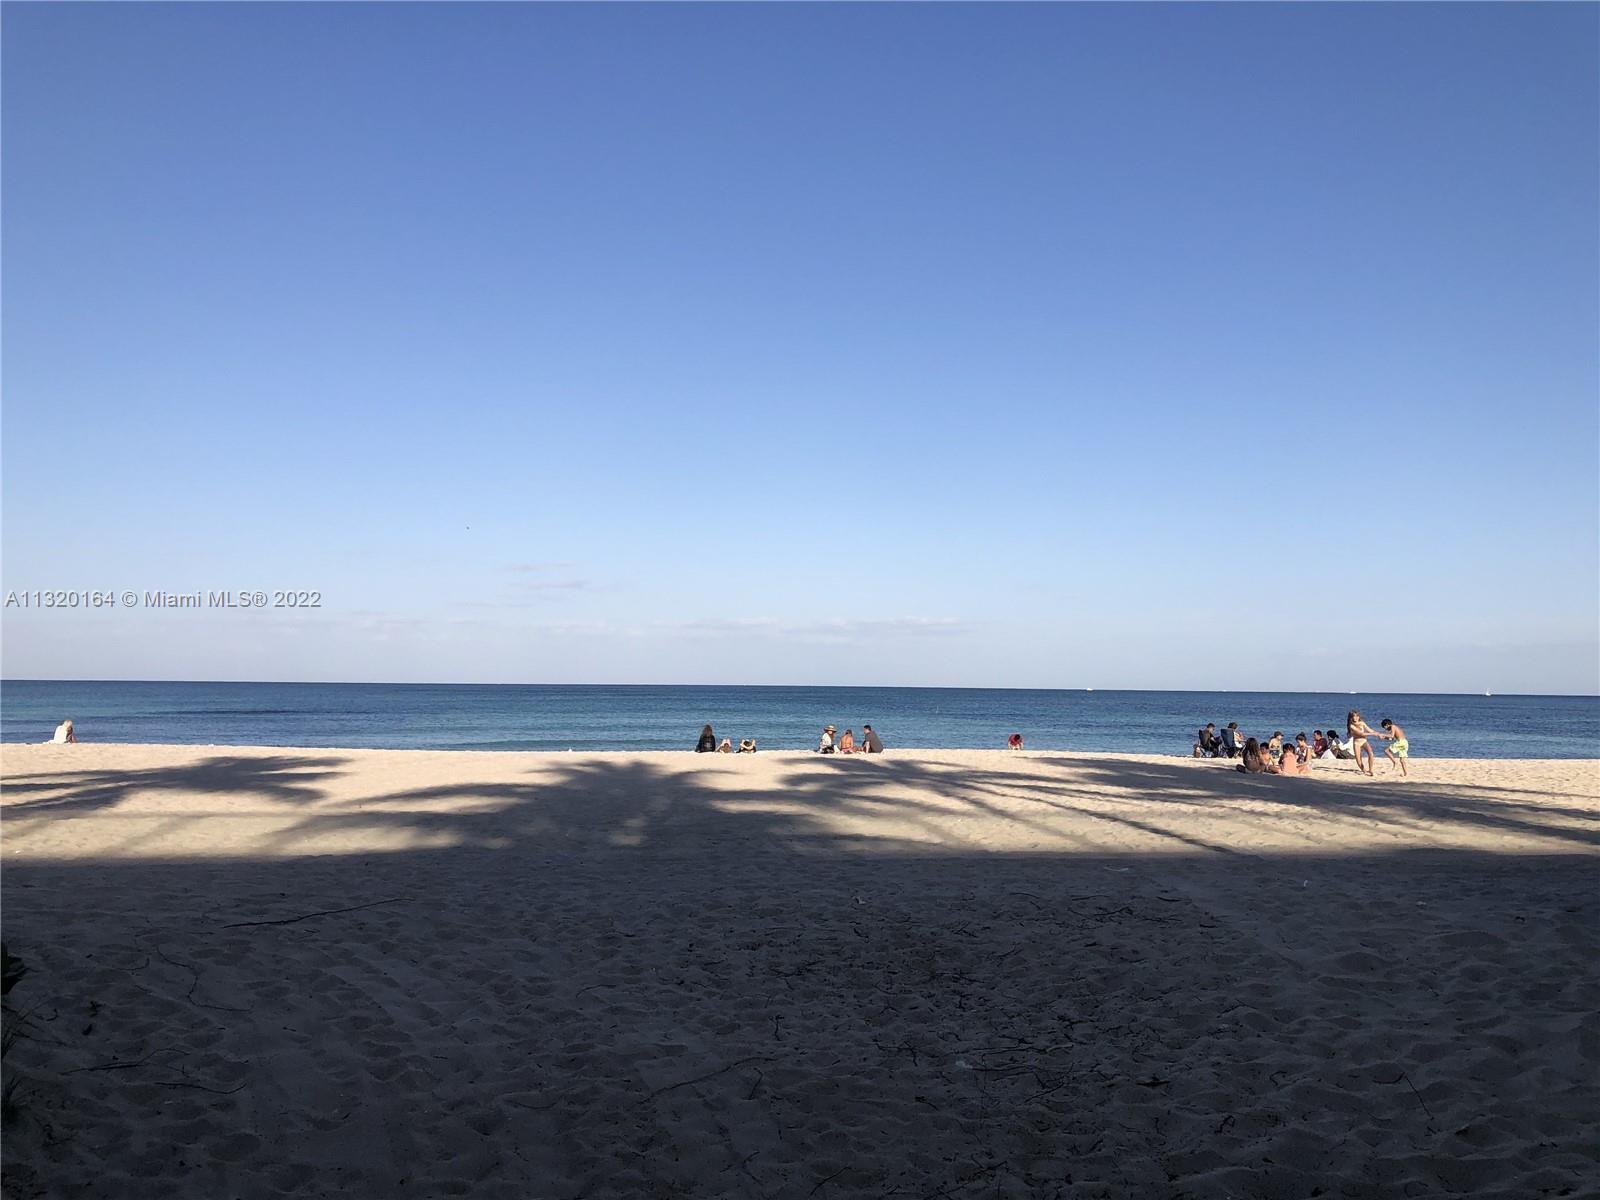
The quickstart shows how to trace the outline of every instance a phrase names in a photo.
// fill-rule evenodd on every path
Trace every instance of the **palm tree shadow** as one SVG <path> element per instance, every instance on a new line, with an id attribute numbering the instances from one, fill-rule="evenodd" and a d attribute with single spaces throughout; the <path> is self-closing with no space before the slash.
<path id="1" fill-rule="evenodd" d="M 1304 1147 L 1266 1117 L 1347 1088 L 1357 1101 L 1320 1119 L 1353 1146 L 1390 1125 L 1425 1140 L 1431 1118 L 1346 1015 L 1380 1032 L 1402 1015 L 1474 1036 L 1525 1010 L 1576 1045 L 1593 972 L 1592 856 L 1581 820 L 1438 787 L 1391 788 L 1337 779 L 1263 780 L 1179 765 L 1068 760 L 986 765 L 893 758 L 853 762 L 795 756 L 773 771 L 682 757 L 504 760 L 475 780 L 453 765 L 422 786 L 330 792 L 349 759 L 324 754 L 218 757 L 168 771 L 24 776 L 7 811 L 71 819 L 142 793 L 260 796 L 292 803 L 286 822 L 227 859 L 8 862 L 6 886 L 14 921 L 78 985 L 117 990 L 133 1017 L 165 1012 L 166 1027 L 121 1025 L 126 1041 L 100 1051 L 52 1046 L 71 1089 L 141 1084 L 260 1094 L 295 1138 L 343 1125 L 354 1080 L 377 1128 L 403 1130 L 419 1149 L 372 1153 L 339 1131 L 358 1195 L 401 1195 L 400 1183 L 445 1195 L 446 1147 L 521 1145 L 530 1157 L 483 1158 L 506 1194 L 555 1194 L 548 1181 L 617 1183 L 617 1194 L 706 1194 L 823 1195 L 959 1195 L 988 1179 L 948 1150 L 1046 1162 L 1037 1195 L 1067 1161 L 1113 1138 L 1119 1194 L 1177 1194 L 1173 1164 L 1210 1189 L 1218 1161 L 1241 1173 Z M 1476 851 L 1233 853 L 1194 810 L 1215 807 L 1235 822 L 1263 819 L 1264 803 L 1360 819 L 1566 838 L 1568 854 L 1518 858 Z M 1441 1059 L 1415 1086 L 1448 1123 L 1522 1120 L 1523 1093 L 1502 1094 L 1472 1061 Z M 1090 819 L 1139 833 L 1112 850 L 1015 850 Z M 208 1037 L 189 1077 L 160 1057 L 136 1070 L 99 1070 L 191 1037 Z M 1586 1111 L 1574 1072 L 1551 1077 L 1540 1120 Z M 249 1130 L 261 1109 L 217 1097 L 219 1133 Z M 69 952 L 49 947 L 48 933 L 79 909 L 90 912 Z M 210 1177 L 175 1170 L 174 1196 L 203 1196 Z M 1374 1171 L 1412 1160 L 1411 1143 L 1387 1154 Z M 1283 1181 L 1263 1174 L 1238 1189 L 1270 1192 Z M 1346 1076 L 1383 1060 L 1380 1082 Z M 914 1149 L 881 1166 L 879 1147 Z M 273 1168 L 269 1145 L 250 1164 Z M 966 841 L 967 826 L 999 836 Z"/>
<path id="2" fill-rule="evenodd" d="M 138 770 L 92 770 L 7 777 L 8 808 L 20 816 L 46 813 L 81 814 L 114 807 L 135 794 L 153 792 L 250 796 L 297 805 L 315 804 L 328 793 L 317 784 L 345 773 L 337 768 L 348 759 L 336 756 L 248 755 L 217 755 L 182 765 Z M 19 792 L 32 798 L 14 799 Z"/>
<path id="3" fill-rule="evenodd" d="M 1374 822 L 1412 827 L 1426 823 L 1446 833 L 1490 832 L 1552 839 L 1582 847 L 1600 846 L 1600 814 L 1593 809 L 1557 803 L 1539 804 L 1501 798 L 1493 788 L 1416 780 L 1407 783 L 1365 780 L 1324 771 L 1308 777 L 1245 776 L 1205 764 L 1166 766 L 1141 762 L 1092 762 L 1056 760 L 1057 764 L 1076 768 L 1089 788 L 1199 805 L 1232 803 L 1247 789 L 1251 798 L 1296 808 L 1335 813 Z"/>

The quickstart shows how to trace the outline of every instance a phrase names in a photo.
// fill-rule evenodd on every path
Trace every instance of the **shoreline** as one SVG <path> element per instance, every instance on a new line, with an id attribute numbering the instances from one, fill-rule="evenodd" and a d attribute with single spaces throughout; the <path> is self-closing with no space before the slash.
<path id="1" fill-rule="evenodd" d="M 306 753 L 443 755 L 569 756 L 610 757 L 663 756 L 704 758 L 709 761 L 725 758 L 747 759 L 774 756 L 828 759 L 867 760 L 949 755 L 997 755 L 1007 760 L 1053 756 L 1084 760 L 1182 762 L 1208 768 L 1237 766 L 1240 759 L 1200 758 L 1176 750 L 1172 753 L 1040 748 L 1013 751 L 1005 747 L 957 747 L 887 746 L 883 754 L 820 755 L 812 748 L 760 748 L 752 754 L 698 753 L 691 748 L 609 749 L 574 747 L 562 749 L 491 749 L 471 747 L 418 747 L 313 745 L 299 743 L 153 742 L 85 741 L 59 747 L 63 753 L 91 753 L 97 748 L 115 751 L 222 751 L 252 753 Z M 1590 764 L 1600 773 L 1600 755 L 1556 757 L 1493 755 L 1478 757 L 1413 755 L 1408 761 L 1411 765 L 1433 763 L 1455 769 L 1467 764 L 1508 763 L 1531 764 Z M 0 741 L 0 756 L 28 747 L 42 749 L 57 745 L 47 740 Z M 1353 765 L 1353 760 L 1314 760 L 1313 773 L 1342 774 Z M 1380 778 L 1386 765 L 1380 741 L 1373 745 Z"/>

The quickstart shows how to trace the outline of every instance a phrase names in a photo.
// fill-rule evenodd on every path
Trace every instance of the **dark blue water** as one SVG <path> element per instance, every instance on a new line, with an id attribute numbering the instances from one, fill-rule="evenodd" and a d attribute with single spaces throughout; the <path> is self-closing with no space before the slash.
<path id="1" fill-rule="evenodd" d="M 1348 709 L 1358 707 L 1372 725 L 1389 716 L 1406 729 L 1414 755 L 1443 757 L 1600 758 L 1600 697 L 1403 695 L 895 688 L 665 686 L 549 686 L 16 681 L 0 684 L 0 741 L 47 741 L 57 723 L 70 717 L 82 741 L 324 747 L 540 750 L 691 750 L 702 725 L 711 722 L 719 738 L 756 738 L 762 749 L 812 749 L 824 724 L 856 730 L 871 722 L 889 748 L 1000 748 L 1013 730 L 1024 734 L 1028 749 L 1188 754 L 1198 725 L 1236 721 L 1247 735 L 1343 728 Z"/>

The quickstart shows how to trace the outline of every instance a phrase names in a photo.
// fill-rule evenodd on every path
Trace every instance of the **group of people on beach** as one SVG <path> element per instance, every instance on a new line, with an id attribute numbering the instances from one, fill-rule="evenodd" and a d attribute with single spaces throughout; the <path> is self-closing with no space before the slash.
<path id="1" fill-rule="evenodd" d="M 862 735 L 858 743 L 853 730 L 847 729 L 835 739 L 836 726 L 828 724 L 822 733 L 817 752 L 822 754 L 883 753 L 883 742 L 870 724 L 863 725 Z M 756 753 L 757 742 L 750 738 L 741 739 L 736 751 L 730 739 L 724 737 L 719 743 L 711 724 L 705 724 L 695 747 L 696 753 Z"/>
<path id="2" fill-rule="evenodd" d="M 730 739 L 724 737 L 719 744 L 711 724 L 705 724 L 695 747 L 696 753 L 756 753 L 757 747 L 756 739 L 748 738 L 741 739 L 736 752 Z"/>
<path id="3" fill-rule="evenodd" d="M 1193 749 L 1193 757 L 1241 758 L 1238 770 L 1248 773 L 1309 775 L 1312 760 L 1353 759 L 1361 773 L 1373 777 L 1375 759 L 1368 739 L 1387 740 L 1384 752 L 1392 771 L 1397 767 L 1402 777 L 1408 777 L 1409 742 L 1403 729 L 1388 717 L 1381 720 L 1379 729 L 1370 728 L 1358 710 L 1351 710 L 1346 717 L 1346 741 L 1342 742 L 1336 729 L 1315 730 L 1310 738 L 1301 731 L 1290 744 L 1281 730 L 1264 739 L 1243 736 L 1235 722 L 1230 722 L 1219 734 L 1214 723 L 1199 729 Z"/>
<path id="4" fill-rule="evenodd" d="M 870 724 L 863 725 L 863 730 L 859 744 L 852 729 L 846 729 L 835 741 L 836 726 L 829 724 L 823 730 L 817 751 L 822 754 L 883 753 L 883 745 L 878 735 Z"/>

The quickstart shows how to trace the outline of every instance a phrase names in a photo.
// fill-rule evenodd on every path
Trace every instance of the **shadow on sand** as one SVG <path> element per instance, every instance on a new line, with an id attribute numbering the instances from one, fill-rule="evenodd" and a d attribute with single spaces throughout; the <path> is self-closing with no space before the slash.
<path id="1" fill-rule="evenodd" d="M 503 777 L 361 793 L 361 763 L 335 753 L 214 757 L 166 769 L 36 774 L 7 781 L 6 832 L 111 815 L 143 794 L 218 798 L 192 820 L 226 820 L 228 798 L 293 807 L 250 858 L 8 860 L 3 881 L 7 942 L 34 962 L 38 1001 L 20 1071 L 33 1097 L 4 1147 L 8 1194 L 638 1196 L 1058 1196 L 1538 1194 L 1594 1172 L 1597 1053 L 1596 810 L 1579 797 L 1536 803 L 1497 790 L 1345 780 L 1247 780 L 1224 768 L 1028 758 L 994 769 L 900 758 L 840 762 L 787 755 L 774 775 L 692 760 L 552 759 Z M 1394 832 L 1394 853 L 1264 853 L 1231 836 L 1269 804 L 1275 821 L 1355 820 Z M 1452 835 L 1538 838 L 1538 855 L 1409 848 L 1422 824 Z M 962 838 L 1004 828 L 1008 853 Z M 104 1148 L 136 1135 L 137 1153 L 108 1163 Z M 1060 849 L 1063 825 L 1086 832 L 1081 853 Z"/>

